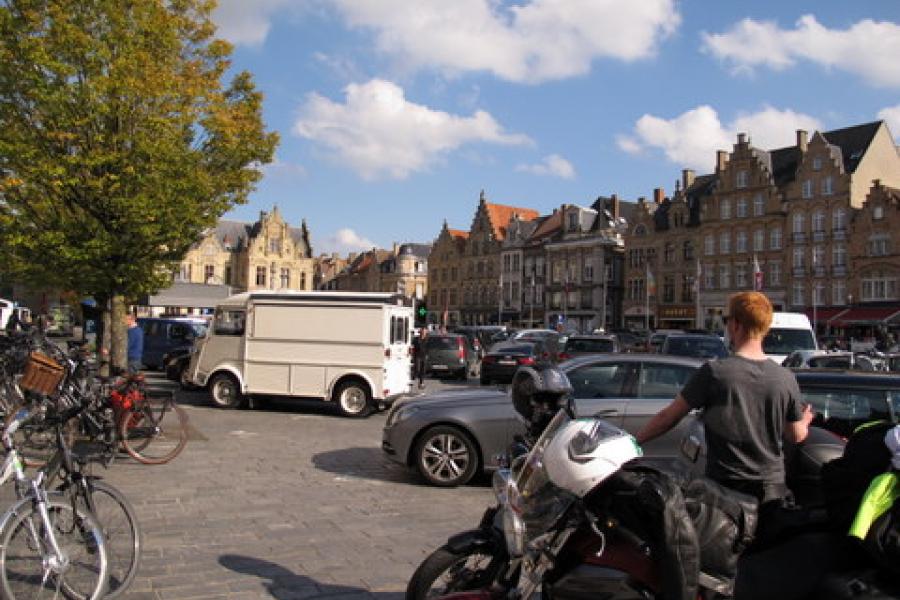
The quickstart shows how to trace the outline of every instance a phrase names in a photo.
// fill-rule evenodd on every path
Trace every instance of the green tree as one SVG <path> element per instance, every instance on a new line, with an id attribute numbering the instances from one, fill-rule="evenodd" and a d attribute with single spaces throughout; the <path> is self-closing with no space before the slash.
<path id="1" fill-rule="evenodd" d="M 260 165 L 272 161 L 278 134 L 266 131 L 261 115 L 262 98 L 247 72 L 236 73 L 225 86 L 232 46 L 216 38 L 211 16 L 214 0 L 0 0 L 0 267 L 8 278 L 44 286 L 54 286 L 96 296 L 100 302 L 129 300 L 168 284 L 175 266 L 190 245 L 226 211 L 245 200 L 261 176 Z M 125 336 L 119 318 L 113 320 L 113 350 Z M 123 350 L 118 350 L 116 364 L 124 363 Z"/>

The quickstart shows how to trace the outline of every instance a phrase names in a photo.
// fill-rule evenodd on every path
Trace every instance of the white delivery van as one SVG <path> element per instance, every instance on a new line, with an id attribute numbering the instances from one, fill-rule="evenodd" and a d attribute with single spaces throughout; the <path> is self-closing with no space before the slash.
<path id="1" fill-rule="evenodd" d="M 781 312 L 774 312 L 771 326 L 763 341 L 763 351 L 769 359 L 781 364 L 789 354 L 796 350 L 818 350 L 817 343 L 812 326 L 807 316 L 803 313 Z M 726 329 L 725 343 L 730 347 L 730 342 Z"/>
<path id="2" fill-rule="evenodd" d="M 318 398 L 335 402 L 343 415 L 357 417 L 364 416 L 410 390 L 410 346 L 414 315 L 410 300 L 397 294 L 341 292 L 278 292 L 260 291 L 233 295 L 218 305 L 206 336 L 197 340 L 185 378 L 195 385 L 207 387 L 214 404 L 224 408 L 236 408 L 252 395 L 274 395 Z"/>

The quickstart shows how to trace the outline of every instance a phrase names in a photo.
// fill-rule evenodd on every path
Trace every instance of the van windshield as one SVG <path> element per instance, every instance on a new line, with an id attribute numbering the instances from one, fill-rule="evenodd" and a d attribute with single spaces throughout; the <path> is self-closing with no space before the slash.
<path id="1" fill-rule="evenodd" d="M 816 349 L 815 341 L 811 331 L 803 329 L 793 329 L 771 328 L 763 340 L 763 351 L 765 354 L 780 355 L 786 355 L 796 350 L 812 350 Z"/>

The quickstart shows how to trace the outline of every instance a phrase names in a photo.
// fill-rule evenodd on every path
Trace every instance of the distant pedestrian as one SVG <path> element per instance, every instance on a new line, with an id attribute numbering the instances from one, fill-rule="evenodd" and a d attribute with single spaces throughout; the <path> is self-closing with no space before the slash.
<path id="1" fill-rule="evenodd" d="M 419 336 L 415 337 L 413 341 L 414 357 L 415 375 L 418 381 L 418 388 L 421 389 L 424 387 L 426 343 L 425 342 L 427 335 L 427 328 L 421 328 Z"/>
<path id="2" fill-rule="evenodd" d="M 138 373 L 142 367 L 142 360 L 144 341 L 144 335 L 142 330 L 138 325 L 134 315 L 128 314 L 125 318 L 127 328 L 127 353 L 128 373 L 133 374 Z"/>

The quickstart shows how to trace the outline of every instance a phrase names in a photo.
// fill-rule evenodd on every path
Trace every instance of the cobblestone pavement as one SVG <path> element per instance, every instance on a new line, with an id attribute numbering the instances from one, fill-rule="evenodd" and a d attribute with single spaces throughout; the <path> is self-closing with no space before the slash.
<path id="1" fill-rule="evenodd" d="M 360 421 L 341 418 L 320 401 L 267 402 L 258 410 L 224 411 L 209 406 L 203 393 L 178 393 L 194 429 L 185 451 L 169 465 L 147 466 L 122 458 L 100 475 L 124 491 L 136 508 L 144 534 L 144 552 L 140 572 L 124 600 L 213 598 L 240 599 L 378 598 L 384 600 L 402 597 L 407 582 L 418 563 L 451 534 L 475 525 L 492 495 L 486 482 L 455 489 L 438 489 L 424 485 L 414 474 L 384 458 L 380 445 L 385 412 Z M 427 389 L 445 385 L 429 380 Z"/>

